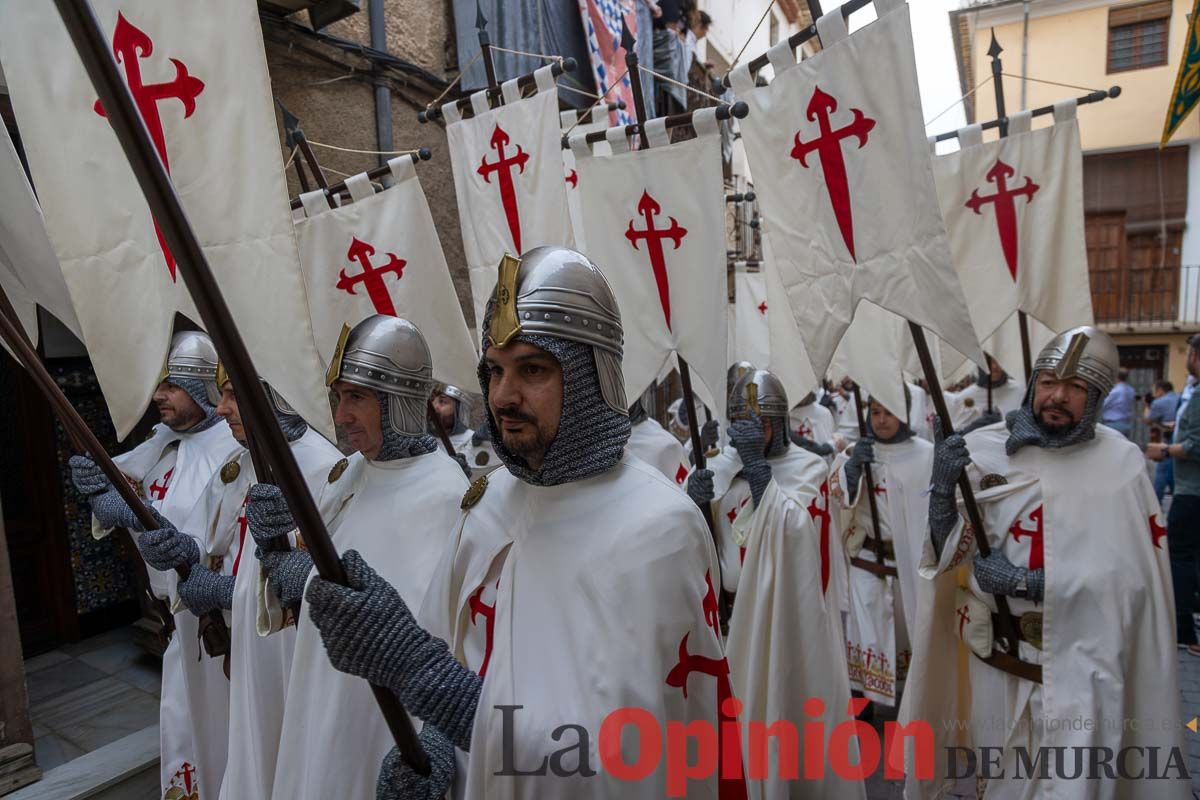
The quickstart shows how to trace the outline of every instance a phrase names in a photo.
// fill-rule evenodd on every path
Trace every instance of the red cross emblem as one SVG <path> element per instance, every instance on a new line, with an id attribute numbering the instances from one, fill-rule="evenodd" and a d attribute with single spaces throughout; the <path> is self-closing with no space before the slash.
<path id="1" fill-rule="evenodd" d="M 999 159 L 985 176 L 988 182 L 995 184 L 996 190 L 995 194 L 981 196 L 978 189 L 974 189 L 965 205 L 978 215 L 982 215 L 981 206 L 986 203 L 994 204 L 997 229 L 1007 265 L 1014 282 L 1016 281 L 1018 260 L 1018 228 L 1015 207 L 1015 199 L 1019 196 L 1024 196 L 1028 202 L 1032 200 L 1033 196 L 1040 187 L 1026 175 L 1023 187 L 1009 190 L 1007 180 L 1015 176 L 1015 170 Z"/>
<path id="2" fill-rule="evenodd" d="M 963 633 L 964 625 L 971 621 L 969 614 L 969 605 L 965 605 L 957 609 L 957 613 L 959 617 L 959 633 L 960 639 L 963 638 Z"/>
<path id="3" fill-rule="evenodd" d="M 1021 537 L 1026 536 L 1030 537 L 1030 553 L 1028 569 L 1036 569 L 1043 568 L 1044 564 L 1043 543 L 1043 506 L 1040 505 L 1028 515 L 1028 520 L 1034 523 L 1036 527 L 1032 530 L 1024 528 L 1020 525 L 1024 520 L 1019 518 L 1014 522 L 1009 531 L 1015 541 L 1020 541 Z"/>
<path id="4" fill-rule="evenodd" d="M 242 510 L 237 520 L 239 528 L 239 550 L 232 569 L 232 573 L 236 578 L 244 550 L 246 534 L 248 526 L 248 522 L 245 509 L 248 503 L 248 494 L 244 499 L 242 505 Z"/>
<path id="5" fill-rule="evenodd" d="M 675 482 L 680 485 L 682 485 L 688 476 L 688 469 L 681 463 L 679 466 L 675 475 Z"/>
<path id="6" fill-rule="evenodd" d="M 808 168 L 807 157 L 815 151 L 819 155 L 827 191 L 844 242 L 852 258 L 856 260 L 849 186 L 841 141 L 853 137 L 857 138 L 859 150 L 867 143 L 869 133 L 876 126 L 876 121 L 865 116 L 860 109 L 852 108 L 853 121 L 841 128 L 834 130 L 831 123 L 831 115 L 839 107 L 836 99 L 816 87 L 805 112 L 807 119 L 818 123 L 820 135 L 807 142 L 801 142 L 800 131 L 795 134 L 791 157 L 797 159 L 803 167 Z"/>
<path id="7" fill-rule="evenodd" d="M 490 140 L 490 148 L 496 151 L 497 160 L 489 163 L 485 154 L 477 171 L 486 183 L 491 183 L 491 174 L 496 173 L 502 205 L 516 252 L 522 253 L 520 219 L 515 188 L 511 168 L 518 167 L 518 174 L 523 173 L 530 156 L 520 145 L 516 145 L 516 153 L 510 156 L 506 156 L 504 147 L 510 143 L 509 135 L 497 124 Z"/>
<path id="8" fill-rule="evenodd" d="M 196 771 L 194 766 L 185 761 L 172 777 L 176 779 L 182 778 L 184 785 L 184 789 L 189 797 L 193 794 L 193 777 Z"/>
<path id="9" fill-rule="evenodd" d="M 348 276 L 344 268 L 340 270 L 336 288 L 352 295 L 356 294 L 354 287 L 360 283 L 364 284 L 368 295 L 377 313 L 390 316 L 397 316 L 397 312 L 383 277 L 388 273 L 394 273 L 397 281 L 403 277 L 403 270 L 407 262 L 399 258 L 393 253 L 388 252 L 389 262 L 377 268 L 369 260 L 377 251 L 370 245 L 354 237 L 346 256 L 348 260 L 358 261 L 363 271 L 353 276 Z"/>
<path id="10" fill-rule="evenodd" d="M 1149 518 L 1150 531 L 1154 547 L 1162 550 L 1161 541 L 1167 534 L 1167 528 L 1158 522 L 1159 514 L 1152 514 Z"/>
<path id="11" fill-rule="evenodd" d="M 733 696 L 729 675 L 729 666 L 726 657 L 712 658 L 688 652 L 690 631 L 685 633 L 680 643 L 678 652 L 679 660 L 671 669 L 665 679 L 666 685 L 681 689 L 684 697 L 688 697 L 688 679 L 692 672 L 715 677 L 717 686 L 717 710 L 719 722 L 729 721 L 736 724 L 736 718 L 726 717 L 723 706 L 725 700 Z M 702 603 L 706 623 L 713 629 L 719 639 L 718 603 L 709 572 L 705 572 L 706 591 Z M 721 777 L 718 796 L 722 800 L 742 800 L 747 797 L 745 786 L 742 780 Z M 720 737 L 719 750 L 729 745 L 724 736 Z M 718 763 L 724 764 L 726 756 L 718 752 Z M 741 748 L 736 742 L 732 745 Z"/>
<path id="12" fill-rule="evenodd" d="M 639 231 L 634 228 L 634 221 L 630 220 L 625 235 L 635 250 L 638 250 L 638 240 L 645 240 L 661 304 L 668 329 L 671 330 L 671 319 L 669 289 L 669 282 L 663 249 L 663 240 L 668 239 L 673 241 L 675 250 L 679 248 L 688 231 L 679 225 L 675 217 L 669 216 L 670 226 L 662 230 L 655 228 L 654 218 L 660 215 L 662 210 L 658 202 L 645 190 L 637 206 L 638 213 L 642 215 L 646 223 L 645 229 Z"/>
<path id="13" fill-rule="evenodd" d="M 765 315 L 767 311 L 768 307 L 764 300 L 757 307 L 757 309 L 761 315 Z"/>
<path id="14" fill-rule="evenodd" d="M 576 169 L 572 169 L 568 175 L 566 175 L 565 180 L 573 189 L 577 188 L 578 180 Z"/>
<path id="15" fill-rule="evenodd" d="M 203 82 L 189 74 L 186 65 L 177 59 L 171 58 L 176 74 L 174 79 L 166 83 L 148 84 L 143 82 L 140 59 L 149 57 L 153 51 L 153 42 L 145 33 L 130 23 L 119 13 L 113 36 L 113 50 L 117 63 L 124 65 L 128 87 L 166 171 L 170 174 L 170 169 L 163 125 L 158 106 L 159 101 L 176 99 L 183 103 L 185 120 L 191 116 L 196 107 L 195 98 L 206 88 Z M 176 262 L 156 221 L 155 231 L 172 279 L 176 280 Z M 107 114 L 98 99 L 94 104 L 94 111 L 103 117 Z"/>
<path id="16" fill-rule="evenodd" d="M 875 485 L 873 490 L 875 495 L 878 496 L 887 495 L 886 481 L 880 479 Z"/>
<path id="17" fill-rule="evenodd" d="M 150 494 L 154 495 L 155 499 L 159 501 L 163 501 L 170 486 L 170 481 L 173 474 L 173 467 L 162 476 L 162 484 L 160 485 L 156 482 L 152 482 L 148 490 Z"/>
<path id="18" fill-rule="evenodd" d="M 814 431 L 809 419 L 805 418 L 797 428 L 797 435 L 802 438 L 812 438 Z"/>
<path id="19" fill-rule="evenodd" d="M 472 625 L 476 624 L 476 616 L 482 616 L 485 620 L 485 647 L 484 656 L 478 673 L 481 678 L 485 677 L 493 649 L 495 618 L 495 600 L 491 606 L 482 602 L 482 594 L 486 586 L 482 585 L 469 597 L 470 618 Z M 495 585 L 498 590 L 499 579 Z"/>
<path id="20" fill-rule="evenodd" d="M 819 520 L 819 544 L 821 567 L 821 580 L 823 594 L 827 590 L 830 572 L 830 528 L 831 516 L 829 512 L 829 492 L 828 481 L 824 481 L 820 487 L 821 505 L 817 503 L 816 497 L 811 501 L 807 509 L 814 522 Z"/>

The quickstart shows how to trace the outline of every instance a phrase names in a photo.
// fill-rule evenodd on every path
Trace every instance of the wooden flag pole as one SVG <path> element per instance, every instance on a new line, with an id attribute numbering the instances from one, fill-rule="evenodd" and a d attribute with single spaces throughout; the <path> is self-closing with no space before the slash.
<path id="1" fill-rule="evenodd" d="M 319 574 L 326 580 L 346 585 L 347 579 L 335 548 L 289 446 L 278 425 L 256 371 L 215 278 L 112 55 L 99 24 L 87 0 L 54 0 L 75 48 L 104 107 L 110 123 L 143 192 L 156 222 L 177 260 L 179 271 L 234 383 L 244 421 L 256 430 L 256 437 L 290 507 Z M 421 775 L 429 775 L 429 760 L 401 703 L 390 690 L 372 685 L 373 693 L 405 762 Z"/>
<path id="2" fill-rule="evenodd" d="M 868 463 L 864 465 L 864 480 L 869 502 L 869 507 L 874 533 L 874 546 L 877 563 L 881 566 L 885 564 L 885 556 L 876 498 L 874 488 L 875 487 L 871 465 Z M 869 436 L 865 420 L 865 412 L 859 385 L 855 381 L 852 386 L 853 398 L 855 403 L 857 423 L 860 440 L 865 440 Z"/>

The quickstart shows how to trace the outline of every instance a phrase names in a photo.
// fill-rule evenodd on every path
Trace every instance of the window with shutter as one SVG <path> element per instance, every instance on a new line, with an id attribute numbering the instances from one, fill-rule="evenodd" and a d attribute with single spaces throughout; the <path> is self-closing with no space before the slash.
<path id="1" fill-rule="evenodd" d="M 1167 61 L 1167 43 L 1171 9 L 1171 0 L 1155 0 L 1151 2 L 1110 8 L 1107 53 L 1107 71 L 1111 73 L 1165 65 Z"/>

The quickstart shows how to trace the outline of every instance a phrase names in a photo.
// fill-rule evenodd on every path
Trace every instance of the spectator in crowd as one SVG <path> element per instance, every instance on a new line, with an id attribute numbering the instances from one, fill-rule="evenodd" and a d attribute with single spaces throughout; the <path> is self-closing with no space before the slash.
<path id="1" fill-rule="evenodd" d="M 1200 655 L 1193 615 L 1197 585 L 1197 570 L 1200 553 L 1200 403 L 1189 402 L 1178 418 L 1173 442 L 1148 445 L 1147 456 L 1154 460 L 1174 459 L 1175 486 L 1167 522 L 1167 535 L 1175 599 L 1178 644 L 1193 655 Z M 1190 338 L 1186 365 L 1189 375 L 1195 378 L 1200 377 L 1200 333 Z"/>
<path id="2" fill-rule="evenodd" d="M 686 24 L 684 13 L 685 0 L 653 0 L 651 11 L 653 16 L 654 72 L 675 80 L 681 69 L 686 73 L 683 38 Z M 681 113 L 686 107 L 687 100 L 685 91 L 682 87 L 663 81 L 656 81 L 656 109 L 659 116 Z"/>
<path id="3" fill-rule="evenodd" d="M 1101 422 L 1105 425 L 1118 431 L 1128 438 L 1131 437 L 1135 396 L 1134 389 L 1128 384 L 1128 370 L 1121 368 L 1118 373 L 1118 379 L 1103 404 Z"/>
<path id="4" fill-rule="evenodd" d="M 1155 383 L 1152 392 L 1152 397 L 1145 411 L 1144 417 L 1153 434 L 1156 430 L 1160 436 L 1159 441 L 1169 445 L 1172 441 L 1172 436 L 1179 404 L 1179 397 L 1170 381 L 1160 380 Z M 1168 486 L 1174 492 L 1174 480 L 1173 459 L 1165 458 L 1158 462 L 1153 481 L 1156 495 L 1161 502 Z"/>

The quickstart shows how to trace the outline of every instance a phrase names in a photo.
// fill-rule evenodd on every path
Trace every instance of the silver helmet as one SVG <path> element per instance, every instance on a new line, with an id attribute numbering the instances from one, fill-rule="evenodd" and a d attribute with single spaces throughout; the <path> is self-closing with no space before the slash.
<path id="1" fill-rule="evenodd" d="M 284 415 L 299 416 L 298 412 L 262 377 L 258 376 L 266 394 L 275 412 Z M 220 391 L 227 382 L 231 382 L 231 378 L 226 370 L 224 362 L 218 362 L 215 383 Z"/>
<path id="2" fill-rule="evenodd" d="M 736 382 L 728 400 L 728 417 L 733 420 L 749 418 L 751 410 L 763 417 L 787 417 L 790 408 L 783 384 L 774 374 L 767 370 L 754 369 L 745 373 Z"/>
<path id="3" fill-rule="evenodd" d="M 1076 377 L 1082 379 L 1099 390 L 1102 397 L 1108 394 L 1114 385 L 1119 367 L 1119 352 L 1113 340 L 1105 333 L 1091 326 L 1080 326 L 1063 332 L 1052 339 L 1039 353 L 1033 365 L 1033 371 L 1049 370 L 1061 379 Z"/>
<path id="4" fill-rule="evenodd" d="M 473 400 L 469 393 L 459 387 L 447 383 L 436 382 L 433 389 L 434 393 L 439 393 L 453 399 L 455 408 L 454 417 L 455 421 L 454 426 L 455 431 L 459 431 L 469 427 Z"/>
<path id="5" fill-rule="evenodd" d="M 217 354 L 211 339 L 206 333 L 199 331 L 185 331 L 174 334 L 165 367 L 160 377 L 160 382 L 184 379 L 198 380 L 203 383 L 207 397 L 214 407 L 220 400 L 220 391 L 216 381 L 218 362 Z"/>
<path id="6" fill-rule="evenodd" d="M 727 375 L 727 396 L 732 392 L 739 379 L 748 373 L 754 371 L 755 367 L 750 361 L 736 361 L 728 368 Z"/>
<path id="7" fill-rule="evenodd" d="M 326 376 L 326 384 L 330 386 L 338 380 L 369 388 L 388 396 L 391 428 L 405 437 L 425 434 L 428 401 L 433 385 L 431 355 L 423 335 L 413 323 L 401 318 L 377 314 L 366 318 L 352 329 L 344 326 Z"/>
<path id="8" fill-rule="evenodd" d="M 609 407 L 623 415 L 628 413 L 621 367 L 623 332 L 619 309 L 613 292 L 599 268 L 584 255 L 567 247 L 543 246 L 527 251 L 519 260 L 506 254 L 501 263 L 495 291 L 495 307 L 484 337 L 487 346 L 502 348 L 520 334 L 545 335 L 589 345 L 593 348 L 602 396 Z"/>

